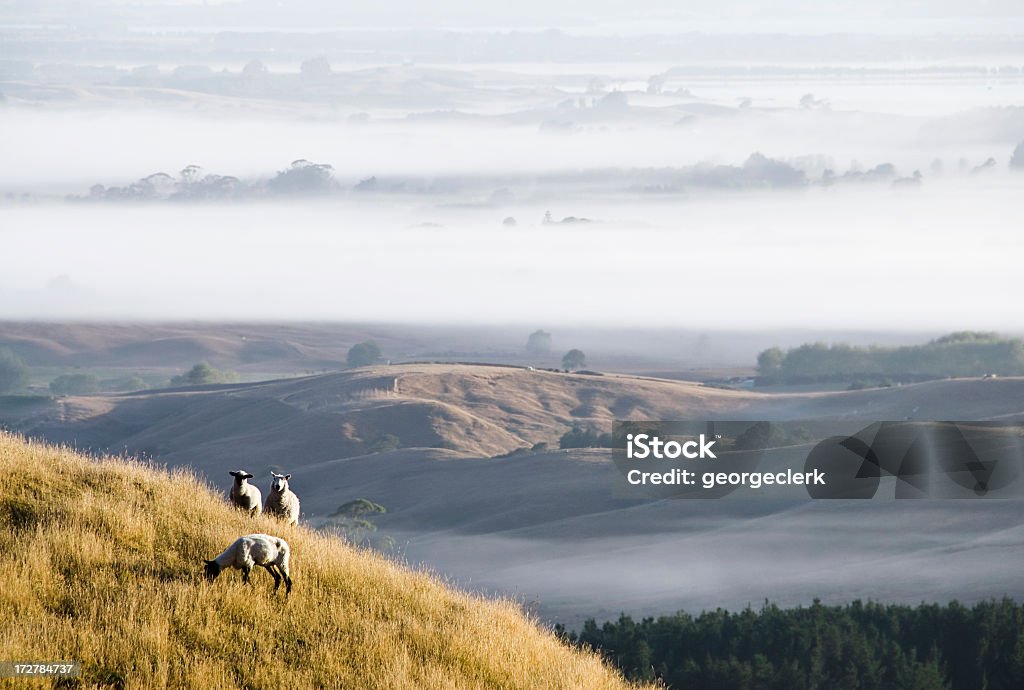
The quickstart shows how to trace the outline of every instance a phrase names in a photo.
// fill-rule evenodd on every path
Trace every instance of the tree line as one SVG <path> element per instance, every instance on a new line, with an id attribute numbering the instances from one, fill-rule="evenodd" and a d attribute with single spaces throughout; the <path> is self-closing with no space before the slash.
<path id="1" fill-rule="evenodd" d="M 1024 375 L 1024 341 L 1018 338 L 1006 338 L 991 332 L 962 331 L 950 334 L 921 345 L 894 347 L 869 346 L 863 347 L 846 344 L 827 344 L 819 342 L 785 350 L 775 347 L 761 352 L 758 357 L 758 371 L 762 382 L 801 383 L 863 379 L 878 382 L 887 380 L 908 381 L 961 376 L 1008 375 Z"/>
<path id="2" fill-rule="evenodd" d="M 957 602 L 913 606 L 855 601 L 843 606 L 825 606 L 816 599 L 812 606 L 786 609 L 767 604 L 758 612 L 750 608 L 733 613 L 719 609 L 694 616 L 685 612 L 637 621 L 626 615 L 600 626 L 590 618 L 578 634 L 556 625 L 556 632 L 572 644 L 598 649 L 631 680 L 661 680 L 670 688 L 700 688 L 704 690 L 934 690 L 1007 690 L 1024 688 L 1024 605 L 1006 598 L 966 606 Z"/>

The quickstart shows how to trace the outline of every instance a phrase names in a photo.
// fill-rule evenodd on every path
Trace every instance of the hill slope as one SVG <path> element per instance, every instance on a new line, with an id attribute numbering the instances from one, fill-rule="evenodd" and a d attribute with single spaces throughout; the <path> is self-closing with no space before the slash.
<path id="1" fill-rule="evenodd" d="M 315 462 L 372 453 L 380 439 L 390 434 L 403 448 L 445 448 L 470 457 L 489 457 L 543 441 L 557 445 L 558 437 L 575 423 L 609 426 L 614 418 L 655 419 L 733 411 L 757 398 L 751 394 L 708 388 L 692 383 L 611 375 L 601 376 L 574 375 L 499 366 L 444 364 L 409 364 L 360 368 L 332 374 L 240 384 L 156 390 L 122 395 L 70 397 L 52 401 L 19 417 L 0 414 L 0 419 L 27 433 L 95 449 L 128 447 L 176 465 L 175 453 L 204 446 L 205 455 L 248 463 Z M 191 456 L 187 462 L 204 470 Z M 240 445 L 221 444 L 227 438 Z"/>
<path id="2" fill-rule="evenodd" d="M 30 436 L 100 452 L 130 451 L 175 466 L 186 465 L 215 482 L 228 481 L 227 470 L 244 467 L 264 481 L 270 470 L 294 472 L 307 516 L 324 516 L 349 499 L 365 496 L 398 510 L 404 501 L 392 495 L 402 474 L 432 472 L 451 459 L 487 459 L 462 468 L 478 470 L 508 453 L 544 444 L 557 449 L 560 436 L 576 424 L 608 431 L 614 419 L 844 419 L 866 425 L 878 420 L 1024 418 L 1024 378 L 942 380 L 892 388 L 836 392 L 774 393 L 720 389 L 693 383 L 622 375 L 593 376 L 484 365 L 408 364 L 368 367 L 331 374 L 239 384 L 156 390 L 136 393 L 55 398 L 16 396 L 0 398 L 0 424 Z M 564 454 L 553 454 L 540 470 L 575 477 L 579 468 Z M 371 470 L 366 479 L 389 477 L 368 496 L 351 492 L 363 479 L 360 467 Z M 507 480 L 533 490 L 534 473 L 514 473 Z M 463 493 L 446 483 L 448 496 Z M 547 486 L 559 478 L 548 476 L 542 479 Z"/>
<path id="3" fill-rule="evenodd" d="M 407 560 L 440 572 L 472 591 L 507 594 L 536 603 L 535 612 L 547 620 L 579 625 L 587 616 L 614 617 L 623 610 L 647 615 L 687 608 L 743 607 L 768 597 L 783 605 L 809 604 L 814 597 L 841 603 L 857 597 L 906 602 L 1024 595 L 1019 573 L 1024 562 L 1024 513 L 1016 501 L 779 504 L 773 501 L 622 501 L 610 490 L 616 470 L 606 449 L 555 450 L 559 436 L 576 423 L 607 430 L 613 418 L 845 419 L 854 424 L 890 419 L 1024 419 L 1024 378 L 942 380 L 891 388 L 835 392 L 769 393 L 720 389 L 683 382 L 619 375 L 589 376 L 495 366 L 408 364 L 370 367 L 326 375 L 243 384 L 65 398 L 0 397 L 0 423 L 30 435 L 94 450 L 147 454 L 171 466 L 184 466 L 226 490 L 229 470 L 244 466 L 265 490 L 271 469 L 293 473 L 292 488 L 301 496 L 304 521 L 322 522 L 344 502 L 363 497 L 388 508 L 375 522 Z M 501 456 L 546 441 L 549 450 Z"/>
<path id="4" fill-rule="evenodd" d="M 490 688 L 539 687 L 624 688 L 628 685 L 595 656 L 570 649 L 524 616 L 514 603 L 489 601 L 451 590 L 428 575 L 409 572 L 389 562 L 303 528 L 289 528 L 265 518 L 253 520 L 242 515 L 187 472 L 169 475 L 123 459 L 90 460 L 71 452 L 0 433 L 0 549 L 5 555 L 0 562 L 0 618 L 16 623 L 0 627 L 0 657 L 7 659 L 66 659 L 82 661 L 85 684 L 124 687 L 231 687 Z M 261 531 L 285 537 L 292 546 L 295 587 L 289 599 L 272 596 L 269 576 L 254 572 L 252 587 L 243 586 L 235 570 L 211 584 L 200 578 L 201 560 L 213 557 L 239 535 Z"/>

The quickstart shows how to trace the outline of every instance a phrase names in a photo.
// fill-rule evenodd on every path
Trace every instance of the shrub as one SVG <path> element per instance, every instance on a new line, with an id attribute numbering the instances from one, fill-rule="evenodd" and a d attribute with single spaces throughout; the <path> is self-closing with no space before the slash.
<path id="1" fill-rule="evenodd" d="M 377 526 L 372 521 L 372 517 L 388 512 L 384 506 L 363 498 L 359 498 L 343 504 L 333 513 L 329 517 L 328 526 L 329 530 L 346 538 L 349 542 L 360 546 L 373 548 L 383 551 L 389 551 L 395 546 L 392 537 L 377 535 Z"/>
<path id="2" fill-rule="evenodd" d="M 51 392 L 57 395 L 85 395 L 98 392 L 100 387 L 98 378 L 94 375 L 90 374 L 80 374 L 67 374 L 56 377 L 49 385 Z"/>
<path id="3" fill-rule="evenodd" d="M 612 445 L 612 437 L 610 433 L 601 433 L 591 428 L 584 427 L 578 424 L 573 426 L 571 430 L 562 435 L 558 446 L 563 449 L 597 447 L 610 448 Z"/>
<path id="4" fill-rule="evenodd" d="M 396 436 L 392 434 L 383 434 L 375 439 L 367 448 L 368 451 L 373 453 L 389 451 L 401 448 L 401 440 Z"/>
<path id="5" fill-rule="evenodd" d="M 748 450 L 756 450 L 802 444 L 808 442 L 811 438 L 809 433 L 801 427 L 788 431 L 781 426 L 762 421 L 754 424 L 734 439 L 733 450 L 741 451 Z"/>
<path id="6" fill-rule="evenodd" d="M 204 361 L 196 364 L 189 371 L 182 375 L 173 377 L 170 382 L 172 386 L 191 385 L 203 385 L 221 383 L 231 383 L 236 382 L 240 379 L 237 373 L 228 371 L 222 371 L 214 368 L 208 363 Z"/>

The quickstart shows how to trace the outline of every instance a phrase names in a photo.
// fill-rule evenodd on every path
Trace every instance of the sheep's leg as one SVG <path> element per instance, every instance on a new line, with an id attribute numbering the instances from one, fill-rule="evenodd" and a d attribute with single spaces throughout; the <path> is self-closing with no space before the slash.
<path id="1" fill-rule="evenodd" d="M 286 594 L 290 593 L 291 589 L 292 581 L 289 575 L 287 568 L 279 564 L 277 564 L 276 568 L 282 579 L 285 583 L 286 587 Z"/>
<path id="2" fill-rule="evenodd" d="M 281 576 L 277 572 L 273 564 L 265 564 L 263 567 L 271 574 L 274 580 L 274 590 L 275 595 L 278 590 L 281 582 Z"/>
<path id="3" fill-rule="evenodd" d="M 242 580 L 243 584 L 249 584 L 249 576 L 251 571 L 251 567 L 247 567 L 242 569 Z"/>

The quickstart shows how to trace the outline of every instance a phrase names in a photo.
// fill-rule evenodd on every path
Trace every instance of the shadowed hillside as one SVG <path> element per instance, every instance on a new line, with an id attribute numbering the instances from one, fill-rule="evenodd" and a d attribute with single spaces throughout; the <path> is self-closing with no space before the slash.
<path id="1" fill-rule="evenodd" d="M 85 686 L 148 687 L 244 687 L 481 688 L 544 687 L 623 688 L 628 685 L 593 655 L 569 649 L 524 616 L 514 603 L 484 600 L 454 591 L 429 576 L 412 572 L 302 528 L 287 528 L 268 519 L 248 520 L 188 473 L 166 474 L 123 459 L 90 460 L 69 451 L 0 435 L 0 547 L 6 555 L 0 563 L 0 616 L 9 623 L 0 628 L 0 646 L 6 659 L 61 659 L 82 661 Z M 211 584 L 199 577 L 203 558 L 212 558 L 239 535 L 259 531 L 278 535 L 291 542 L 295 588 L 288 599 L 272 596 L 269 576 L 254 572 L 252 588 L 242 585 L 236 570 Z"/>

